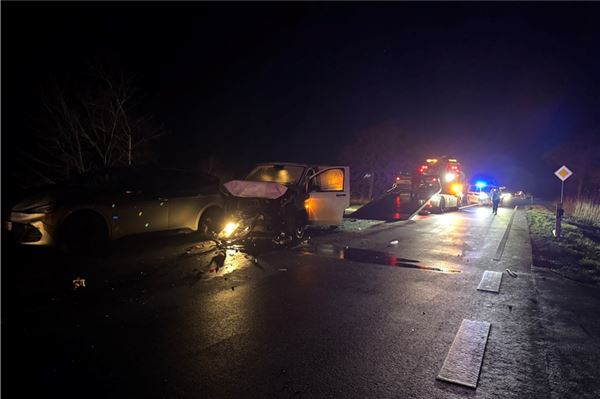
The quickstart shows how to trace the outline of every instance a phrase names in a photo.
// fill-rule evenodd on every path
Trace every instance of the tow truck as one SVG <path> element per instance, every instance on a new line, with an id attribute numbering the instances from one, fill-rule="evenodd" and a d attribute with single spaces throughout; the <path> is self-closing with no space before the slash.
<path id="1" fill-rule="evenodd" d="M 424 163 L 411 175 L 405 174 L 397 176 L 392 188 L 388 191 L 394 191 L 401 190 L 410 181 L 412 195 L 414 195 L 425 204 L 424 209 L 442 213 L 448 210 L 457 210 L 460 205 L 464 202 L 465 198 L 464 191 L 465 187 L 466 177 L 457 159 L 446 156 L 427 158 Z"/>

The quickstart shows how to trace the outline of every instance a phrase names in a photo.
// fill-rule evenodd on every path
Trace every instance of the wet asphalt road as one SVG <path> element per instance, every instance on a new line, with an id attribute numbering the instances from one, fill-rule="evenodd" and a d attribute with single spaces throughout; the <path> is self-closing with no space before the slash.
<path id="1" fill-rule="evenodd" d="M 440 215 L 418 216 L 415 220 L 379 225 L 364 231 L 320 232 L 306 244 L 294 249 L 254 249 L 252 255 L 232 248 L 224 259 L 207 243 L 197 242 L 193 235 L 157 236 L 119 242 L 112 255 L 101 259 L 65 259 L 51 254 L 28 251 L 3 253 L 3 309 L 2 313 L 3 353 L 3 390 L 19 389 L 20 396 L 55 397 L 230 398 L 244 397 L 369 398 L 398 397 L 429 398 L 479 397 L 492 398 L 548 398 L 551 393 L 546 359 L 548 351 L 531 272 L 531 253 L 524 212 L 518 210 L 501 260 L 492 262 L 513 210 L 503 207 L 495 218 L 487 207 L 475 207 Z M 435 379 L 463 318 L 493 323 L 477 390 L 441 382 Z M 516 279 L 504 274 L 500 295 L 475 290 L 484 270 L 502 271 L 508 267 L 520 275 Z M 70 282 L 76 275 L 86 279 L 86 288 L 72 290 Z"/>

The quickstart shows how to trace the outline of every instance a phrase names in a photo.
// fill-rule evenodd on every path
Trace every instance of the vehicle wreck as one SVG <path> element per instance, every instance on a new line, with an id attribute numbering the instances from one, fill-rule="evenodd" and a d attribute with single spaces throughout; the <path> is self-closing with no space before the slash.
<path id="1" fill-rule="evenodd" d="M 349 168 L 345 166 L 318 166 L 290 163 L 266 163 L 257 165 L 244 180 L 233 180 L 224 184 L 222 192 L 225 198 L 225 218 L 224 227 L 218 235 L 218 240 L 229 244 L 248 239 L 267 238 L 278 244 L 297 243 L 303 239 L 307 227 L 313 225 L 337 225 L 342 222 L 344 209 L 348 207 L 350 198 Z"/>

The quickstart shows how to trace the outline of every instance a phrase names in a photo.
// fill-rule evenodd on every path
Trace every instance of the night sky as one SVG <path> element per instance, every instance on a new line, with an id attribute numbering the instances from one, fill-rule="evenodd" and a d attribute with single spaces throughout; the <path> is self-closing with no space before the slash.
<path id="1" fill-rule="evenodd" d="M 31 138 L 31 118 L 40 112 L 40 92 L 50 79 L 68 79 L 80 76 L 91 59 L 107 59 L 131 75 L 146 101 L 145 107 L 170 133 L 161 144 L 163 162 L 204 157 L 212 151 L 240 166 L 254 161 L 281 160 L 337 163 L 339 150 L 360 134 L 382 124 L 397 126 L 416 160 L 436 153 L 457 156 L 470 175 L 487 174 L 506 185 L 544 193 L 559 183 L 552 173 L 559 166 L 545 155 L 580 133 L 597 147 L 600 122 L 600 5 L 591 3 L 477 3 L 358 3 L 129 3 L 2 3 L 2 176 L 10 174 L 14 159 L 13 150 Z"/>

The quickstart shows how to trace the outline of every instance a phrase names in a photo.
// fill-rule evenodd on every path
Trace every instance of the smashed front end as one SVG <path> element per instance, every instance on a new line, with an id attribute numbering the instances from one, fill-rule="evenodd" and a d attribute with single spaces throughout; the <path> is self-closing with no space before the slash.
<path id="1" fill-rule="evenodd" d="M 223 191 L 225 198 L 225 226 L 218 236 L 219 240 L 226 243 L 231 243 L 250 238 L 274 238 L 280 233 L 285 222 L 285 208 L 290 203 L 293 196 L 293 191 L 284 185 L 272 182 L 262 182 L 234 180 L 224 184 Z"/>

